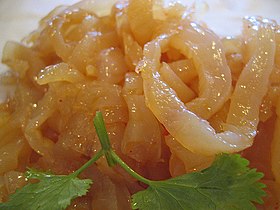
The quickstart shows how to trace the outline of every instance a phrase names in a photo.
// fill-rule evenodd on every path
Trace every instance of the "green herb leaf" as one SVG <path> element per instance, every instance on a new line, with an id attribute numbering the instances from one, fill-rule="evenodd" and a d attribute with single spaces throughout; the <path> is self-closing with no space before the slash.
<path id="1" fill-rule="evenodd" d="M 0 210 L 61 210 L 66 208 L 70 203 L 72 199 L 86 194 L 92 181 L 88 179 L 82 180 L 78 179 L 77 176 L 101 157 L 105 155 L 109 165 L 118 164 L 133 177 L 150 186 L 146 190 L 138 192 L 132 196 L 132 209 L 148 210 L 180 210 L 191 209 L 189 210 L 225 209 L 229 210 L 236 209 L 255 209 L 253 202 L 259 203 L 263 203 L 262 198 L 266 193 L 262 189 L 266 186 L 259 182 L 263 175 L 255 170 L 248 167 L 249 161 L 238 155 L 222 154 L 217 157 L 212 166 L 200 172 L 196 172 L 171 179 L 163 181 L 152 181 L 145 178 L 138 174 L 132 169 L 112 150 L 101 112 L 97 112 L 94 123 L 100 141 L 102 145 L 102 149 L 79 169 L 70 175 L 55 175 L 48 173 L 40 172 L 30 169 L 26 174 L 27 179 L 38 179 L 37 183 L 31 183 L 16 191 L 6 203 L 0 203 Z"/>
<path id="2" fill-rule="evenodd" d="M 235 209 L 247 209 L 245 210 L 255 209 L 253 202 L 259 203 L 263 203 L 262 198 L 260 198 L 266 194 L 262 189 L 266 186 L 258 181 L 263 177 L 263 174 L 258 172 L 254 169 L 248 168 L 249 161 L 238 155 L 220 154 L 210 167 L 200 172 L 195 172 L 164 181 L 155 181 L 151 182 L 149 188 L 133 195 L 132 200 L 132 209 L 149 210 L 174 210 L 184 210 L 188 209 L 192 210 L 223 209 L 231 210 Z"/>
<path id="3" fill-rule="evenodd" d="M 3 210 L 51 210 L 61 210 L 66 208 L 70 204 L 71 200 L 75 198 L 86 194 L 92 182 L 90 179 L 81 180 L 72 174 L 67 176 L 63 175 L 54 175 L 47 173 L 39 172 L 35 170 L 30 169 L 27 173 L 26 177 L 40 180 L 36 183 L 28 184 L 22 188 L 17 190 L 12 196 L 11 194 L 9 201 L 5 203 L 0 203 L 0 209 Z"/>

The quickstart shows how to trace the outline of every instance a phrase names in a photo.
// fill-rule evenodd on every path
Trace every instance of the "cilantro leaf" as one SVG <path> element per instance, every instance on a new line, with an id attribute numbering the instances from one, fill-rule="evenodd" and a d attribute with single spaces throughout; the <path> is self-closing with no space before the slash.
<path id="1" fill-rule="evenodd" d="M 71 200 L 75 198 L 86 194 L 92 182 L 92 181 L 88 179 L 82 180 L 78 179 L 75 175 L 71 174 L 67 176 L 65 175 L 53 175 L 49 173 L 39 172 L 35 170 L 30 169 L 27 172 L 27 178 L 39 179 L 39 182 L 35 183 L 30 183 L 22 188 L 17 190 L 10 198 L 7 203 L 0 203 L 0 209 L 3 210 L 42 210 L 61 210 L 66 208 L 70 204 Z"/>
<path id="2" fill-rule="evenodd" d="M 138 192 L 132 196 L 132 209 L 149 210 L 170 210 L 177 209 L 175 210 L 195 209 L 193 210 L 222 209 L 232 210 L 235 209 L 247 209 L 245 210 L 255 209 L 253 202 L 259 203 L 263 203 L 261 197 L 265 195 L 263 188 L 266 186 L 258 181 L 263 177 L 263 174 L 258 172 L 254 169 L 248 168 L 249 161 L 236 154 L 234 155 L 223 154 L 218 155 L 212 166 L 200 172 L 196 172 L 163 181 L 152 181 L 146 190 Z"/>
<path id="3" fill-rule="evenodd" d="M 87 162 L 83 166 L 73 173 L 69 175 L 55 175 L 48 173 L 31 170 L 27 171 L 27 179 L 37 179 L 39 182 L 26 185 L 22 188 L 17 190 L 15 194 L 11 195 L 7 203 L 0 203 L 0 210 L 60 210 L 64 209 L 70 204 L 72 199 L 86 194 L 92 182 L 90 179 L 80 180 L 77 176 L 101 157 L 105 155 L 110 166 L 118 164 L 133 177 L 149 186 L 146 190 L 138 192 L 132 196 L 132 208 L 143 210 L 179 210 L 192 209 L 196 210 L 219 209 L 225 209 L 229 210 L 238 209 L 255 209 L 253 202 L 259 203 L 263 203 L 262 196 L 266 195 L 263 189 L 265 185 L 259 182 L 263 175 L 255 170 L 248 167 L 249 161 L 238 155 L 222 154 L 218 155 L 212 166 L 200 172 L 196 172 L 167 180 L 163 181 L 152 181 L 141 176 L 132 169 L 112 150 L 103 118 L 101 113 L 97 112 L 94 122 L 95 127 L 102 145 L 102 149 L 98 152 Z"/>

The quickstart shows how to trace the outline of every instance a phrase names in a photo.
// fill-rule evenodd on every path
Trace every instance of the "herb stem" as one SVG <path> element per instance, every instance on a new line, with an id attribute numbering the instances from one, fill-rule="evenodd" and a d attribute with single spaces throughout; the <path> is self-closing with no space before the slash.
<path id="1" fill-rule="evenodd" d="M 86 169 L 92 164 L 98 160 L 99 158 L 103 156 L 104 152 L 105 151 L 101 150 L 99 151 L 88 161 L 82 166 L 79 169 L 72 173 L 73 176 L 76 177 Z"/>
<path id="2" fill-rule="evenodd" d="M 116 162 L 117 163 L 127 172 L 133 177 L 142 182 L 148 185 L 152 185 L 150 184 L 154 181 L 152 181 L 148 179 L 147 179 L 140 175 L 127 165 L 113 150 L 110 151 L 111 155 Z"/>

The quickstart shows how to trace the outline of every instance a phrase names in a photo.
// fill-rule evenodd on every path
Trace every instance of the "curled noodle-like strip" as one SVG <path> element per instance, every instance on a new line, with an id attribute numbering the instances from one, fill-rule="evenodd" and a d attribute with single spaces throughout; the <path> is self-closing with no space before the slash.
<path id="1" fill-rule="evenodd" d="M 39 85 L 42 85 L 50 83 L 50 82 L 65 81 L 73 83 L 81 81 L 84 79 L 84 76 L 77 70 L 65 63 L 61 63 L 57 64 L 48 66 L 40 71 L 37 77 L 37 80 L 36 80 Z"/>
<path id="2" fill-rule="evenodd" d="M 61 14 L 56 16 L 49 22 L 49 26 L 47 29 L 49 33 L 49 36 L 52 42 L 52 45 L 55 50 L 56 54 L 64 61 L 67 61 L 68 59 L 71 55 L 75 47 L 78 43 L 79 39 L 78 41 L 71 41 L 67 40 L 64 36 L 64 26 L 70 23 L 74 25 L 80 22 L 89 17 L 93 17 L 93 15 L 88 13 L 89 12 L 79 9 L 74 9 L 72 10 L 66 10 L 62 13 Z"/>
<path id="3" fill-rule="evenodd" d="M 37 77 L 37 81 L 39 85 L 44 85 L 48 84 L 49 86 L 48 90 L 44 96 L 39 102 L 36 107 L 31 118 L 28 122 L 25 128 L 25 136 L 31 148 L 39 154 L 48 158 L 52 159 L 53 157 L 52 151 L 53 153 L 54 142 L 43 135 L 42 130 L 42 126 L 53 114 L 58 109 L 57 104 L 57 95 L 52 85 L 60 82 L 76 83 L 84 79 L 82 74 L 78 70 L 71 68 L 68 64 L 61 63 L 47 67 L 40 71 Z M 64 92 L 60 94 L 65 94 Z"/>
<path id="4" fill-rule="evenodd" d="M 212 31 L 203 28 L 197 24 L 191 22 L 184 27 L 178 34 L 171 38 L 170 45 L 181 52 L 184 55 L 189 58 L 193 59 L 199 78 L 199 96 L 185 105 L 188 109 L 204 119 L 208 119 L 216 112 L 217 112 L 228 99 L 231 91 L 231 77 L 230 70 L 227 64 L 221 41 Z"/>
<path id="5" fill-rule="evenodd" d="M 52 152 L 54 146 L 54 142 L 47 138 L 43 136 L 43 135 L 40 129 L 43 124 L 55 111 L 55 104 L 54 99 L 52 96 L 52 92 L 51 94 L 50 89 L 41 100 L 38 104 L 38 106 L 36 110 L 33 114 L 33 118 L 29 121 L 25 129 L 25 136 L 31 148 L 39 154 L 46 157 L 51 159 L 53 157 Z"/>
<path id="6" fill-rule="evenodd" d="M 230 114 L 238 115 L 237 120 L 232 120 L 230 115 L 226 121 L 230 123 L 223 127 L 227 129 L 220 133 L 216 133 L 214 129 L 210 126 L 208 122 L 199 117 L 191 111 L 188 108 L 177 96 L 175 91 L 166 84 L 162 79 L 159 73 L 160 63 L 161 49 L 166 47 L 168 37 L 162 36 L 144 45 L 144 57 L 138 67 L 142 74 L 144 85 L 144 91 L 147 105 L 158 119 L 175 139 L 186 148 L 195 153 L 206 155 L 212 155 L 223 152 L 238 152 L 252 145 L 254 136 L 256 135 L 256 126 L 258 122 L 259 105 L 266 91 L 261 91 L 255 90 L 256 86 L 251 86 L 247 89 L 241 88 L 235 91 Z M 275 49 L 273 28 L 267 27 L 262 27 L 258 34 L 260 41 L 260 46 L 256 50 L 253 57 L 245 68 L 242 74 L 254 78 L 254 82 L 260 86 L 267 87 L 269 82 L 269 76 L 273 67 Z M 240 100 L 241 95 L 247 96 L 247 91 L 258 95 L 246 98 L 245 102 L 249 102 L 252 110 L 249 115 L 243 116 L 247 109 L 242 109 L 244 101 Z M 241 76 L 239 83 L 244 82 L 244 77 Z M 233 109 L 237 103 L 238 110 Z M 207 59 L 207 57 L 200 57 L 201 60 Z M 257 67 L 257 76 L 255 71 Z M 208 56 L 214 56 L 213 54 Z"/>
<path id="7" fill-rule="evenodd" d="M 147 0 L 143 1 L 135 0 L 131 0 L 129 3 L 127 13 L 129 19 L 129 23 L 132 33 L 141 46 L 143 45 L 151 39 L 153 31 L 153 29 L 156 25 L 155 26 L 155 21 L 153 17 L 153 10 L 152 12 L 153 4 L 153 0 Z"/>
<path id="8" fill-rule="evenodd" d="M 273 29 L 273 25 L 267 24 L 253 18 L 250 18 L 246 20 L 251 29 L 253 30 L 248 32 L 251 36 L 258 40 L 251 49 L 253 50 L 249 61 L 241 73 L 238 80 L 231 98 L 231 102 L 226 122 L 229 125 L 234 125 L 240 129 L 249 139 L 254 137 L 256 134 L 257 126 L 259 122 L 259 109 L 269 86 L 269 78 L 274 66 L 275 46 L 275 34 Z M 255 32 L 254 26 L 258 27 Z"/>

